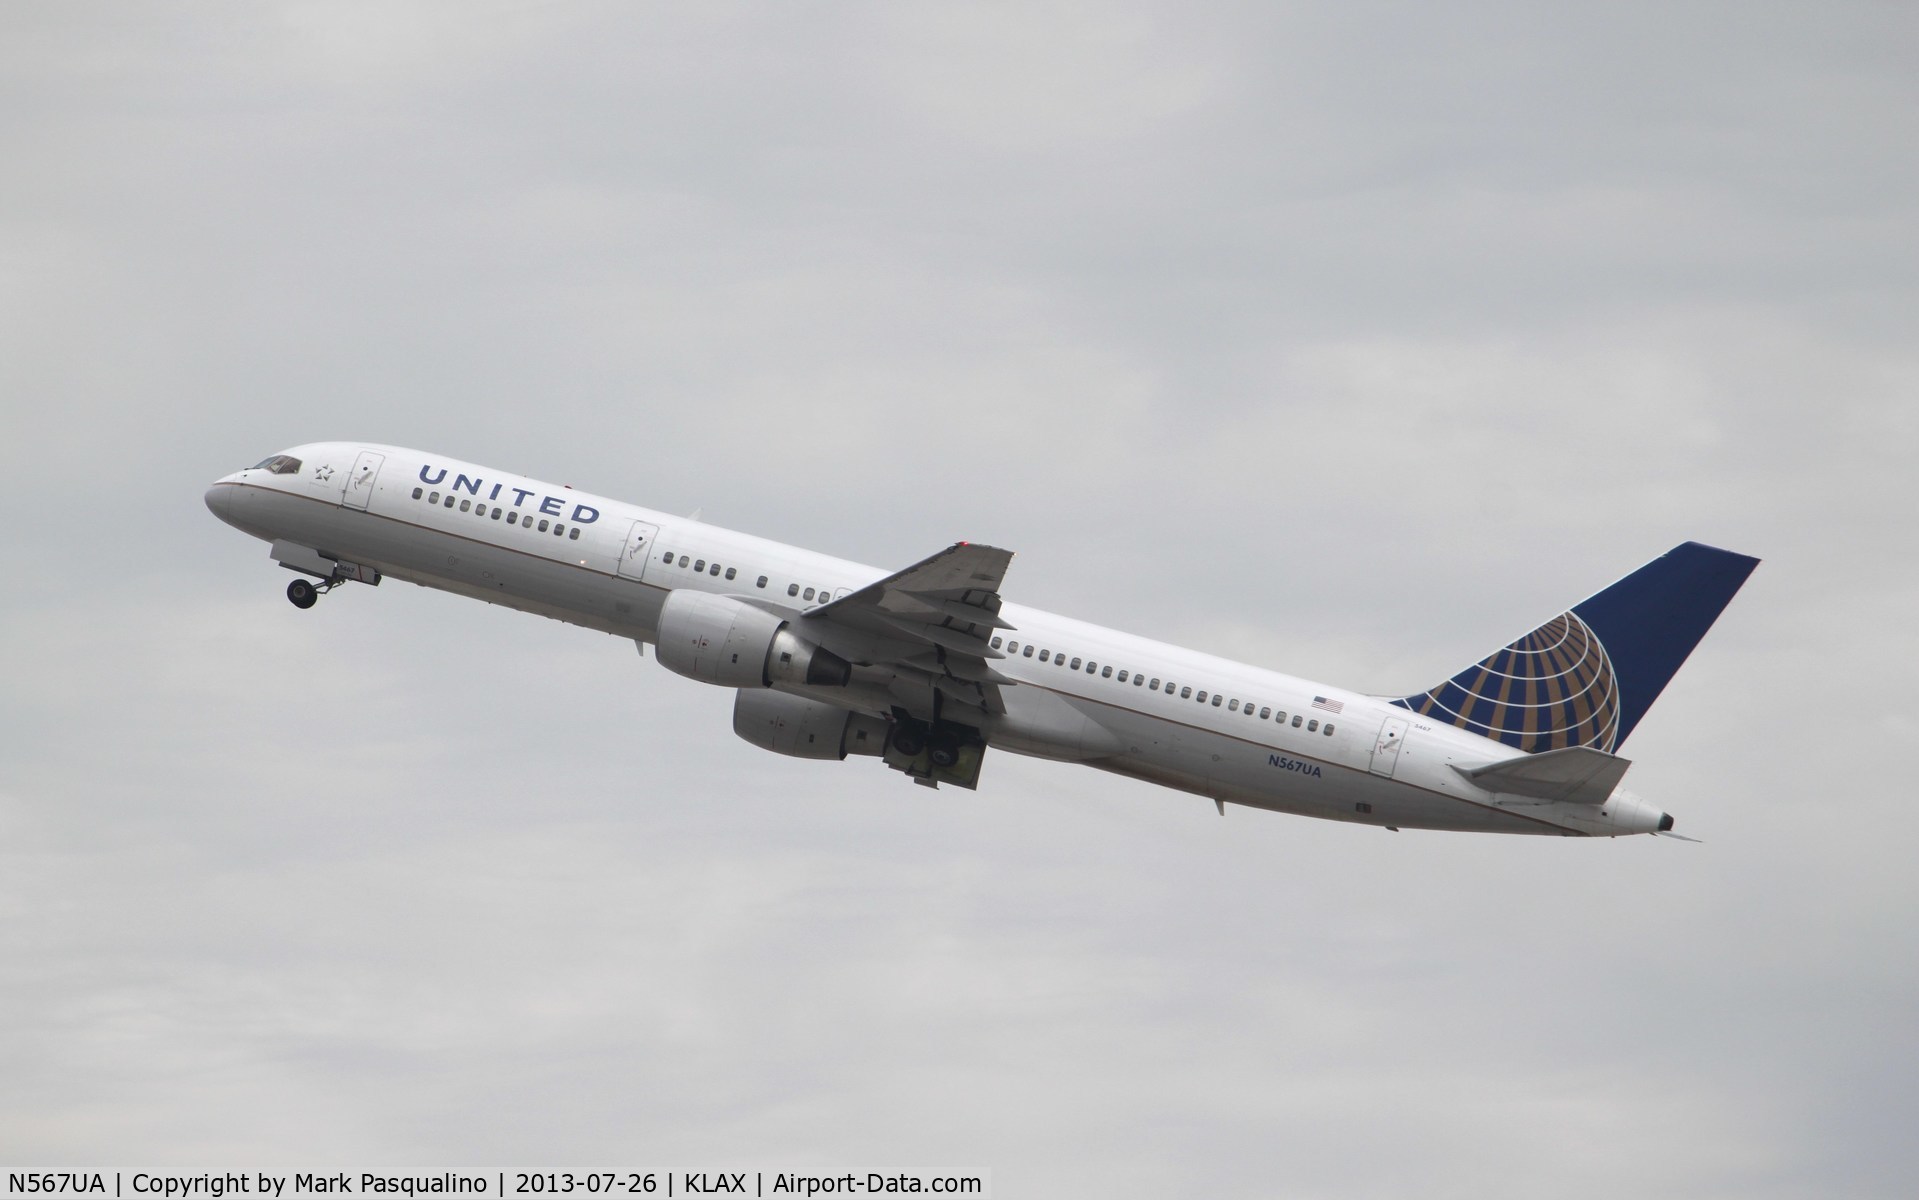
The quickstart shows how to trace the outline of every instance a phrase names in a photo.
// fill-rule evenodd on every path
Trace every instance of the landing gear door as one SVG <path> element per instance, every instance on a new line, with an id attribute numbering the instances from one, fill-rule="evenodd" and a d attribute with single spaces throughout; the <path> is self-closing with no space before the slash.
<path id="1" fill-rule="evenodd" d="M 658 526 L 635 520 L 628 531 L 618 566 L 619 576 L 641 581 L 647 564 L 653 556 L 658 534 Z"/>
<path id="2" fill-rule="evenodd" d="M 1389 778 L 1393 776 L 1408 725 L 1408 719 L 1389 716 L 1381 727 L 1371 759 L 1370 769 L 1373 773 Z"/>
<path id="3" fill-rule="evenodd" d="M 363 510 L 367 509 L 384 459 L 382 454 L 371 451 L 361 451 L 344 485 L 343 505 Z"/>

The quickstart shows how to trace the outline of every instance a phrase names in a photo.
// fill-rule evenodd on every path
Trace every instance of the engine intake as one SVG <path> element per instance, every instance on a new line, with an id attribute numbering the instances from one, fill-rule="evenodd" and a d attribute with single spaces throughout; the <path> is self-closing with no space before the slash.
<path id="1" fill-rule="evenodd" d="M 763 749 L 799 758 L 827 760 L 842 760 L 850 754 L 882 755 L 887 741 L 887 723 L 880 718 L 782 692 L 743 689 L 737 692 L 733 720 L 734 731 L 743 739 Z"/>
<path id="2" fill-rule="evenodd" d="M 669 669 L 699 681 L 735 688 L 764 688 L 776 683 L 818 686 L 845 686 L 852 671 L 845 659 L 792 633 L 784 617 L 735 598 L 676 588 L 666 596 L 658 622 L 657 651 L 660 662 Z"/>

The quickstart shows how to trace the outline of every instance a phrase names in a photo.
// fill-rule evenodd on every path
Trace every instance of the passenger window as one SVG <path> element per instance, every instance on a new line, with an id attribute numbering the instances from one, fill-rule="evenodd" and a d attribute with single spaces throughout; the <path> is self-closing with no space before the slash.
<path id="1" fill-rule="evenodd" d="M 677 565 L 682 568 L 688 567 L 689 556 L 685 554 L 680 554 Z"/>
<path id="2" fill-rule="evenodd" d="M 1043 663 L 1048 662 L 1050 653 L 1048 650 L 1042 649 L 1039 653 L 1039 661 Z"/>
<path id="3" fill-rule="evenodd" d="M 1077 657 L 1073 657 L 1070 664 L 1070 669 L 1076 671 L 1080 669 L 1081 665 L 1081 660 Z"/>
<path id="4" fill-rule="evenodd" d="M 548 530 L 549 522 L 543 518 L 539 522 L 538 527 L 539 531 L 544 533 Z"/>
<path id="5" fill-rule="evenodd" d="M 1334 725 L 1331 723 L 1327 723 L 1322 731 L 1325 736 L 1331 736 L 1334 731 Z"/>
<path id="6" fill-rule="evenodd" d="M 1133 678 L 1133 682 L 1134 686 L 1139 687 L 1144 685 L 1146 677 L 1135 674 Z"/>
<path id="7" fill-rule="evenodd" d="M 1020 644 L 1016 641 L 1009 641 L 1007 644 L 1007 652 L 1010 654 L 1015 654 L 1019 652 L 1020 648 Z M 998 644 L 996 639 L 994 645 Z"/>
<path id="8" fill-rule="evenodd" d="M 1034 648 L 1032 644 L 1028 643 L 1022 651 L 1022 656 L 1030 658 L 1034 655 Z"/>
<path id="9" fill-rule="evenodd" d="M 1221 694 L 1214 694 L 1211 702 L 1214 707 L 1218 707 L 1222 705 L 1223 697 Z"/>
<path id="10" fill-rule="evenodd" d="M 1122 670 L 1118 673 L 1117 682 L 1124 683 L 1128 681 L 1129 675 L 1128 671 Z"/>
<path id="11" fill-rule="evenodd" d="M 491 512 L 491 519 L 497 521 L 501 518 L 503 510 L 498 507 L 494 507 Z"/>
<path id="12" fill-rule="evenodd" d="M 705 560 L 697 560 L 694 565 L 693 569 L 695 573 L 704 573 L 707 564 Z"/>
<path id="13" fill-rule="evenodd" d="M 580 535 L 580 530 L 577 526 L 568 530 L 568 540 L 578 540 Z"/>
<path id="14" fill-rule="evenodd" d="M 789 597 L 795 597 L 799 595 L 799 586 L 796 582 L 792 584 L 789 584 L 788 591 Z"/>
<path id="15" fill-rule="evenodd" d="M 1152 678 L 1149 685 L 1149 690 L 1159 691 L 1161 685 L 1161 680 L 1157 678 Z"/>
<path id="16" fill-rule="evenodd" d="M 553 526 L 553 531 L 556 536 L 562 536 L 566 528 L 560 523 L 556 522 Z"/>
<path id="17" fill-rule="evenodd" d="M 804 589 L 802 598 L 807 601 L 813 601 L 815 594 L 815 589 L 810 586 Z"/>
<path id="18" fill-rule="evenodd" d="M 431 493 L 429 497 L 428 502 L 435 505 L 439 503 L 441 497 L 437 490 Z"/>
<path id="19" fill-rule="evenodd" d="M 1236 699 L 1232 699 L 1227 706 L 1228 711 L 1238 712 L 1239 705 L 1239 701 Z"/>
<path id="20" fill-rule="evenodd" d="M 1262 707 L 1259 711 L 1259 719 L 1267 719 L 1270 715 L 1270 708 Z"/>
<path id="21" fill-rule="evenodd" d="M 1113 668 L 1109 667 L 1100 667 L 1098 676 L 1102 679 L 1111 679 L 1113 676 Z M 1122 684 L 1126 682 L 1126 672 L 1122 671 L 1119 674 L 1119 680 Z"/>
<path id="22" fill-rule="evenodd" d="M 1284 724 L 1287 719 L 1287 714 L 1282 710 L 1275 713 L 1273 719 L 1277 722 Z"/>
<path id="23" fill-rule="evenodd" d="M 1302 717 L 1296 713 L 1292 718 L 1291 723 L 1294 728 L 1300 727 L 1302 723 Z"/>
<path id="24" fill-rule="evenodd" d="M 990 646 L 994 649 L 1000 649 L 1002 645 L 1002 639 L 999 637 L 993 637 L 990 642 Z"/>
<path id="25" fill-rule="evenodd" d="M 736 575 L 736 569 L 730 567 L 725 570 L 724 578 L 729 581 L 735 579 Z"/>
<path id="26" fill-rule="evenodd" d="M 669 551 L 663 555 L 663 562 L 667 565 L 671 566 L 673 559 L 673 553 Z"/>
<path id="27" fill-rule="evenodd" d="M 1317 732 L 1318 728 L 1318 721 L 1315 719 L 1308 722 L 1307 727 L 1307 732 Z"/>
<path id="28" fill-rule="evenodd" d="M 1192 691 L 1190 687 L 1183 688 L 1180 693 L 1180 698 L 1185 699 L 1191 697 Z"/>
<path id="29" fill-rule="evenodd" d="M 756 587 L 764 589 L 768 583 L 768 576 L 760 575 L 757 580 Z"/>
<path id="30" fill-rule="evenodd" d="M 1207 701 L 1208 694 L 1206 691 L 1202 690 L 1197 693 L 1196 702 L 1203 704 Z"/>
<path id="31" fill-rule="evenodd" d="M 449 493 L 444 500 L 443 506 L 450 509 L 454 506 L 456 497 Z"/>
<path id="32" fill-rule="evenodd" d="M 519 514 L 516 512 L 509 512 L 507 516 L 507 523 L 510 525 L 516 525 L 518 522 L 518 518 Z"/>
<path id="33" fill-rule="evenodd" d="M 412 497 L 415 501 L 421 499 L 423 494 L 423 489 L 419 487 L 415 487 L 412 492 Z"/>
<path id="34" fill-rule="evenodd" d="M 462 499 L 459 506 L 460 511 L 465 512 L 470 511 L 470 500 Z"/>

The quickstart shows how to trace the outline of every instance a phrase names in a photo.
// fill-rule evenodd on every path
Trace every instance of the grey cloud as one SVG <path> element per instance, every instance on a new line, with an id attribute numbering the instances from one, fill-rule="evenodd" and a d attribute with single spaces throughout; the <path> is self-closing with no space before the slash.
<path id="1" fill-rule="evenodd" d="M 1883 5 L 1530 8 L 1048 6 L 1004 13 L 822 4 L 784 9 L 281 5 L 170 13 L 58 5 L 3 17 L 0 456 L 14 492 L 0 614 L 7 673 L 0 699 L 0 1126 L 14 1158 L 67 1165 L 507 1167 L 652 1149 L 678 1166 L 983 1167 L 1005 1194 L 1902 1195 L 1913 1155 L 1893 1123 L 1911 1086 L 1914 922 L 1901 753 L 1911 742 L 1913 276 L 1911 18 Z M 203 512 L 205 483 L 289 443 L 339 436 L 424 445 L 883 565 L 963 536 L 1012 546 L 1017 599 L 1280 668 L 1377 689 L 1421 687 L 1685 537 L 1761 554 L 1767 561 L 1633 738 L 1630 784 L 1708 842 L 1595 844 L 1389 834 L 1235 811 L 1094 773 L 997 755 L 977 794 L 921 793 L 874 766 L 776 760 L 730 736 L 726 703 L 609 638 L 388 582 L 294 612 L 266 555 Z"/>

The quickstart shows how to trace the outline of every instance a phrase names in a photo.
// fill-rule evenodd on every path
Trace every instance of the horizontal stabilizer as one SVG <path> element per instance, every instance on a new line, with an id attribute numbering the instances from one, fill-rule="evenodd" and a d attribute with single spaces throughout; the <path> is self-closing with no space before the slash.
<path id="1" fill-rule="evenodd" d="M 1475 785 L 1490 791 L 1526 796 L 1546 801 L 1601 805 L 1609 798 L 1630 765 L 1629 760 L 1581 745 L 1533 754 L 1475 768 L 1457 767 L 1453 768 Z"/>

